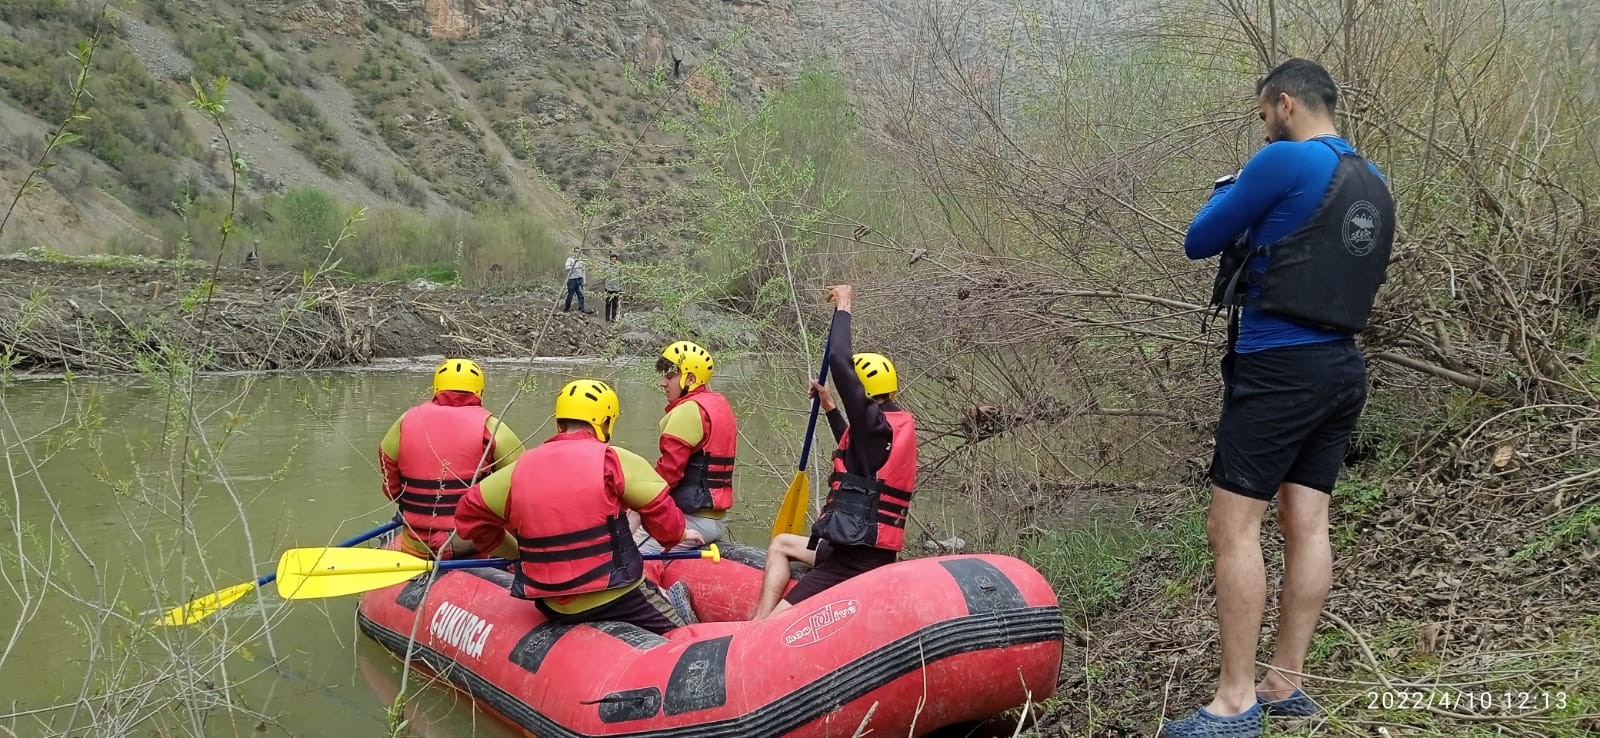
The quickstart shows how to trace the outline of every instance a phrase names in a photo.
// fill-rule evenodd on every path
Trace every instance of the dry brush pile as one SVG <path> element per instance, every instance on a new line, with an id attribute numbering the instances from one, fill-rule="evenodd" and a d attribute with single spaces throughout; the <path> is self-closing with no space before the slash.
<path id="1" fill-rule="evenodd" d="M 183 269 L 171 264 L 112 266 L 8 260 L 0 277 L 0 340 L 10 368 L 26 371 L 136 372 L 193 355 L 197 370 L 309 369 L 365 364 L 373 359 L 445 354 L 487 356 L 591 354 L 610 342 L 610 326 L 591 317 L 552 313 L 558 290 L 509 289 L 487 292 L 449 288 L 419 289 L 398 283 L 356 282 L 320 275 L 308 281 L 302 274 L 226 268 L 212 283 L 210 267 Z M 209 296 L 209 315 L 198 309 Z"/>

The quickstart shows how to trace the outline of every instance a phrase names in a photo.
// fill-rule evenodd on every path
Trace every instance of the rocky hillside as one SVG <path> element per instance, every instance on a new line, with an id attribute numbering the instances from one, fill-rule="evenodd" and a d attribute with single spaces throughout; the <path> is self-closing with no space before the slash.
<path id="1" fill-rule="evenodd" d="M 204 80 L 228 76 L 228 141 L 248 166 L 244 195 L 259 199 L 311 186 L 349 205 L 402 207 L 420 213 L 475 213 L 494 208 L 536 214 L 570 236 L 580 233 L 580 211 L 599 223 L 671 187 L 684 173 L 680 143 L 649 123 L 690 109 L 687 88 L 715 94 L 757 95 L 820 56 L 816 42 L 839 24 L 839 8 L 818 6 L 810 20 L 789 0 L 476 0 L 236 0 L 229 2 L 149 0 L 128 5 L 114 3 L 89 78 L 82 135 L 13 215 L 0 252 L 43 245 L 70 253 L 102 250 L 112 237 L 124 248 L 171 239 L 171 222 L 189 200 L 223 192 L 229 179 L 224 139 L 212 124 L 188 106 L 191 76 Z M 75 65 L 68 52 L 93 33 L 100 4 L 68 0 L 0 0 L 0 188 L 13 193 L 68 108 Z M 641 221 L 629 218 L 632 230 L 589 234 L 621 240 L 637 235 Z"/>

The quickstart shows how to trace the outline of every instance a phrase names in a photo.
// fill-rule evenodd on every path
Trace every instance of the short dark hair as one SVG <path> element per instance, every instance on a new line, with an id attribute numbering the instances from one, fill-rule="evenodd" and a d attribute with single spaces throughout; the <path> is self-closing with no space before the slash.
<path id="1" fill-rule="evenodd" d="M 1287 94 L 1311 108 L 1333 115 L 1337 104 L 1338 88 L 1330 73 L 1318 63 L 1303 58 L 1292 58 L 1281 63 L 1256 83 L 1257 100 L 1266 97 L 1276 99 L 1281 94 Z"/>
<path id="2" fill-rule="evenodd" d="M 671 371 L 677 371 L 677 365 L 665 356 L 656 358 L 655 369 L 657 373 L 665 374 Z"/>

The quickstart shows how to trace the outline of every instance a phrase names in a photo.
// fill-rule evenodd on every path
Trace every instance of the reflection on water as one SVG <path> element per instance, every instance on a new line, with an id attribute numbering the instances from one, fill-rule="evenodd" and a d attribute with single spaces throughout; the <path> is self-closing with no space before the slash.
<path id="1" fill-rule="evenodd" d="M 284 548 L 330 544 L 379 524 L 393 513 L 380 491 L 376 447 L 392 421 L 429 394 L 429 363 L 337 372 L 207 376 L 198 380 L 199 434 L 185 447 L 177 433 L 163 446 L 163 431 L 181 427 L 184 407 L 169 404 L 151 382 L 127 378 L 23 381 L 0 390 L 0 430 L 12 483 L 0 491 L 0 551 L 6 556 L 0 611 L 0 684 L 0 726 L 22 735 L 49 735 L 93 723 L 87 712 L 42 709 L 75 702 L 87 677 L 95 690 L 130 686 L 142 696 L 201 691 L 186 684 L 232 684 L 231 698 L 260 716 L 214 714 L 203 727 L 207 735 L 252 735 L 259 724 L 289 735 L 382 735 L 403 673 L 397 660 L 356 632 L 353 597 L 282 604 L 272 590 L 234 605 L 203 625 L 129 639 L 158 608 L 268 572 Z M 764 544 L 778 500 L 792 477 L 809 404 L 802 392 L 805 368 L 722 360 L 714 384 L 731 399 L 741 424 L 736 507 L 730 517 L 734 540 Z M 614 442 L 654 459 L 663 398 L 645 359 L 607 363 L 487 362 L 486 403 L 532 445 L 552 435 L 552 396 L 567 380 L 584 375 L 602 377 L 618 389 L 624 407 Z M 416 689 L 427 678 L 409 675 L 411 735 L 444 738 L 514 735 L 447 688 Z M 203 665 L 200 675 L 172 672 L 171 664 L 220 645 L 230 646 L 231 658 Z M 814 484 L 832 448 L 822 422 L 811 463 Z M 185 452 L 203 472 L 196 480 L 176 473 Z M 96 615 L 96 602 L 118 603 L 117 612 Z M 132 716 L 138 705 L 118 704 Z M 179 535 L 187 522 L 195 536 Z"/>

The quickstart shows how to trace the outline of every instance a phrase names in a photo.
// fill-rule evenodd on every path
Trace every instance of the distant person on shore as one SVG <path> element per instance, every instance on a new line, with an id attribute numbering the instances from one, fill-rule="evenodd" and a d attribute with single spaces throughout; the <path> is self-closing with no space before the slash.
<path id="1" fill-rule="evenodd" d="M 483 370 L 469 359 L 445 359 L 433 374 L 433 398 L 408 410 L 391 427 L 380 443 L 380 464 L 384 474 L 383 490 L 388 499 L 397 502 L 404 525 L 398 539 L 404 551 L 425 558 L 450 558 L 451 552 L 446 544 L 455 526 L 455 508 L 464 491 L 495 470 L 505 468 L 523 452 L 521 441 L 512 429 L 482 406 L 481 397 L 485 386 Z"/>
<path id="2" fill-rule="evenodd" d="M 761 594 L 752 619 L 768 618 L 855 576 L 895 562 L 903 546 L 910 505 L 915 491 L 918 460 L 918 446 L 914 417 L 897 403 L 898 383 L 896 370 L 886 357 L 875 353 L 852 353 L 852 287 L 842 284 L 828 289 L 828 300 L 836 305 L 828 360 L 845 413 L 839 413 L 825 386 L 812 381 L 810 391 L 825 412 L 837 444 L 826 502 L 808 537 L 791 534 L 778 534 L 769 547 Z M 789 581 L 789 562 L 799 561 L 813 566 L 786 595 L 783 591 Z"/>
<path id="3" fill-rule="evenodd" d="M 565 260 L 564 271 L 566 275 L 566 288 L 564 312 L 570 312 L 573 298 L 576 295 L 579 312 L 588 312 L 585 307 L 583 290 L 586 274 L 586 267 L 581 255 L 581 248 L 575 246 L 570 256 Z"/>
<path id="4" fill-rule="evenodd" d="M 1382 175 L 1338 134 L 1333 121 L 1338 89 L 1330 74 L 1315 62 L 1290 58 L 1257 83 L 1258 106 L 1268 142 L 1238 173 L 1221 178 L 1186 232 L 1185 251 L 1191 260 L 1222 256 L 1214 283 L 1213 304 L 1230 308 L 1229 349 L 1222 361 L 1223 396 L 1210 471 L 1212 491 L 1206 530 L 1214 556 L 1220 641 L 1220 679 L 1212 702 L 1189 715 L 1162 725 L 1162 738 L 1248 737 L 1261 735 L 1264 714 L 1310 717 L 1321 709 L 1302 689 L 1304 663 L 1332 578 L 1328 504 L 1367 394 L 1367 367 L 1353 336 L 1365 328 L 1380 284 L 1385 281 L 1395 222 L 1394 202 Z M 1255 664 L 1267 596 L 1260 522 L 1275 497 L 1284 545 L 1284 569 L 1276 647 L 1265 677 L 1256 683 Z"/>
<path id="5" fill-rule="evenodd" d="M 615 322 L 620 312 L 620 298 L 622 291 L 620 255 L 612 251 L 605 272 L 603 286 L 605 293 L 605 300 L 604 309 L 606 322 Z"/>

